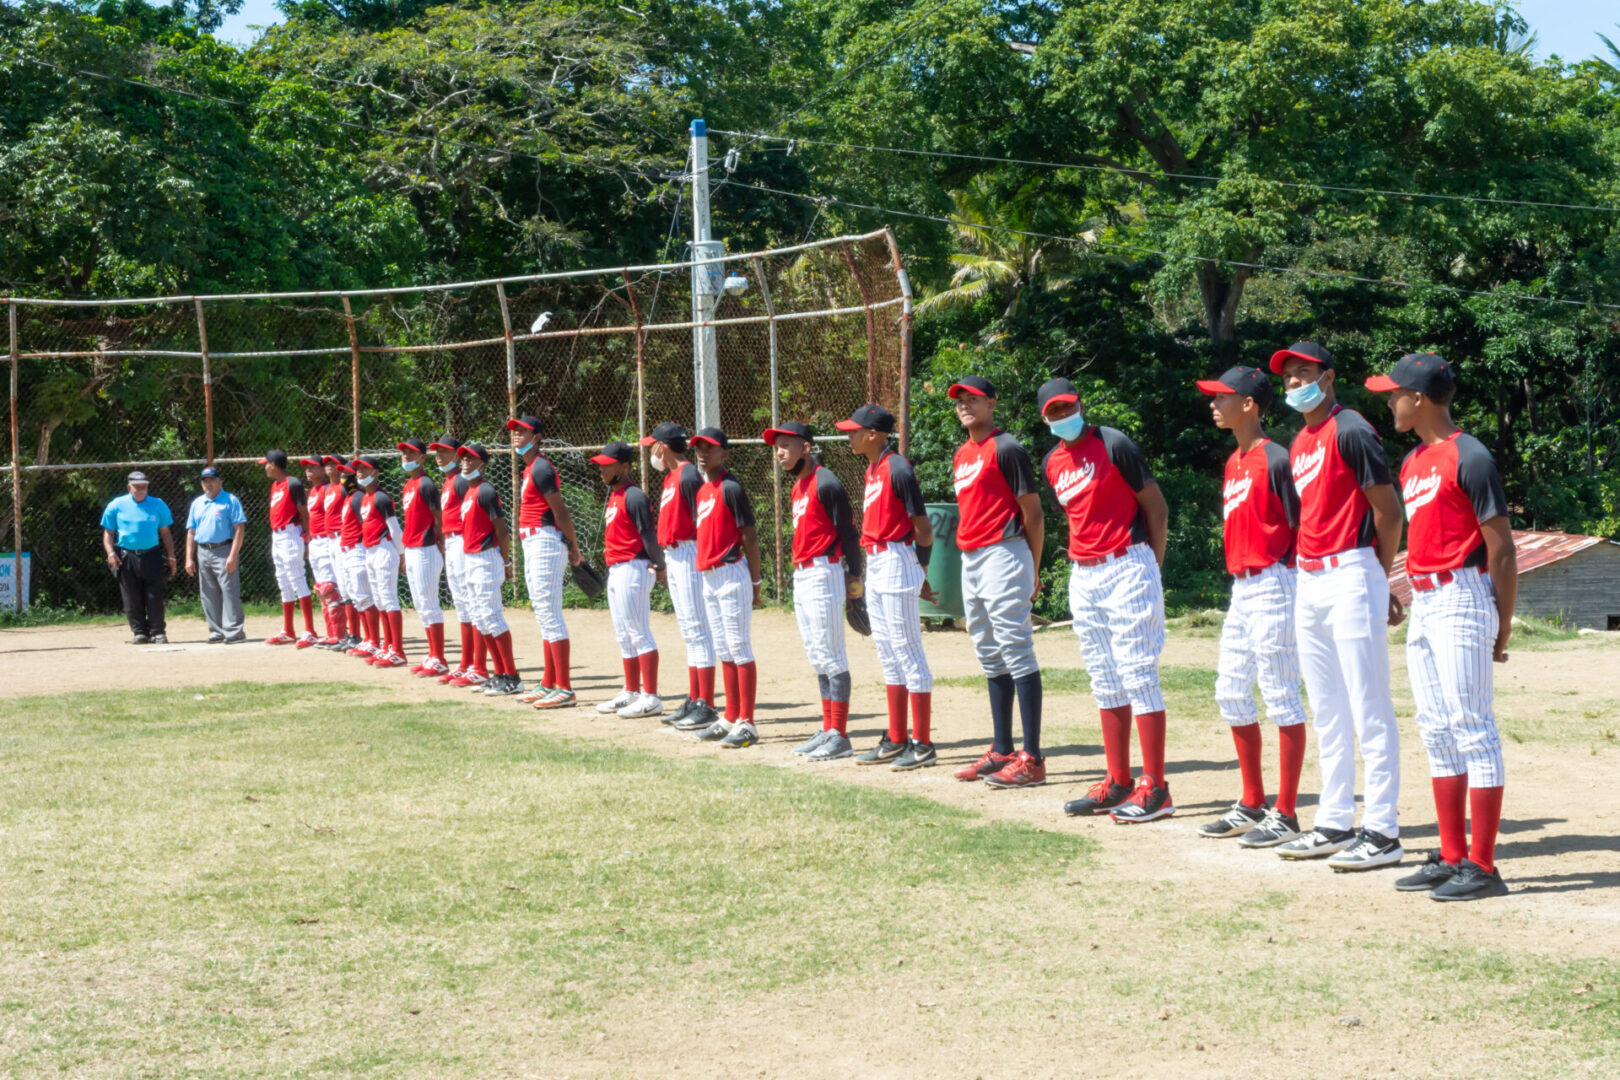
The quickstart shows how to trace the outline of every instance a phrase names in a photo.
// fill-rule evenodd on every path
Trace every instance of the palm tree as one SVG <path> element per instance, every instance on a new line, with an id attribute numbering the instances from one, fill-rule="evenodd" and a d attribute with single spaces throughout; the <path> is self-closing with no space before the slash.
<path id="1" fill-rule="evenodd" d="M 1603 70 L 1605 79 L 1612 82 L 1620 83 L 1620 45 L 1602 33 L 1596 34 L 1608 50 L 1613 60 L 1596 60 Z M 1620 24 L 1616 24 L 1619 29 Z"/>

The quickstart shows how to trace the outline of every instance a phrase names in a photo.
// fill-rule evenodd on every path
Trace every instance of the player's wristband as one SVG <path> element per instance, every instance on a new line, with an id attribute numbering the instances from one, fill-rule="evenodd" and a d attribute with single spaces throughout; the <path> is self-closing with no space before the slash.
<path id="1" fill-rule="evenodd" d="M 751 583 L 753 587 L 758 587 L 762 585 L 762 579 L 760 580 L 755 580 Z"/>
<path id="2" fill-rule="evenodd" d="M 915 544 L 914 550 L 920 566 L 926 569 L 928 567 L 931 556 L 932 545 Z"/>

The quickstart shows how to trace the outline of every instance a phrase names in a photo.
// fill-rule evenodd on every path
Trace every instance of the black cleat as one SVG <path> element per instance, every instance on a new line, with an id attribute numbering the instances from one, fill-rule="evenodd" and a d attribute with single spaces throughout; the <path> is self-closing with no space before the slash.
<path id="1" fill-rule="evenodd" d="M 1096 784 L 1081 798 L 1066 802 L 1064 808 L 1066 814 L 1070 816 L 1085 816 L 1105 814 L 1123 803 L 1131 796 L 1133 789 L 1131 785 L 1113 783 L 1110 777 L 1106 776 Z"/>
<path id="2" fill-rule="evenodd" d="M 908 741 L 906 748 L 889 764 L 892 771 L 907 771 L 935 764 L 937 760 L 937 754 L 932 744 L 920 742 L 914 739 Z"/>
<path id="3" fill-rule="evenodd" d="M 1431 852 L 1426 861 L 1417 871 L 1396 881 L 1394 887 L 1399 891 L 1413 892 L 1430 891 L 1450 880 L 1459 872 L 1460 867 L 1443 861 L 1438 852 Z"/>
<path id="4" fill-rule="evenodd" d="M 1457 871 L 1449 880 L 1438 886 L 1429 893 L 1430 899 L 1438 901 L 1471 901 L 1508 895 L 1509 891 L 1498 870 L 1487 872 L 1477 864 L 1465 858 L 1460 863 Z"/>
<path id="5" fill-rule="evenodd" d="M 890 742 L 885 735 L 876 746 L 856 757 L 857 764 L 867 765 L 890 762 L 898 758 L 907 747 L 907 743 Z"/>
<path id="6" fill-rule="evenodd" d="M 1249 806 L 1238 801 L 1221 818 L 1202 826 L 1197 830 L 1199 835 L 1206 838 L 1224 838 L 1243 835 L 1265 820 L 1267 808 L 1263 805 L 1258 807 Z"/>

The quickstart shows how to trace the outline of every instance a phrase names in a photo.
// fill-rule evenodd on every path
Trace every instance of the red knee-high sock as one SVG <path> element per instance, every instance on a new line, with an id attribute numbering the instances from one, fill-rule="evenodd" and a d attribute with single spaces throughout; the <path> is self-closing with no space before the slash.
<path id="1" fill-rule="evenodd" d="M 473 645 L 473 670 L 486 678 L 489 674 L 487 664 L 488 643 L 485 635 L 474 628 Z"/>
<path id="2" fill-rule="evenodd" d="M 849 710 L 849 701 L 830 701 L 831 724 L 834 729 L 847 737 L 847 730 Z"/>
<path id="3" fill-rule="evenodd" d="M 1300 778 L 1307 745 L 1306 723 L 1278 727 L 1280 770 L 1277 800 L 1275 806 L 1278 812 L 1291 816 L 1295 815 Z"/>
<path id="4" fill-rule="evenodd" d="M 1230 727 L 1239 763 L 1242 783 L 1241 801 L 1245 806 L 1256 807 L 1264 806 L 1265 801 L 1264 785 L 1261 771 L 1261 736 L 1259 722 Z"/>
<path id="5" fill-rule="evenodd" d="M 1448 776 L 1450 777 L 1433 777 L 1431 781 L 1436 807 L 1441 860 L 1456 866 L 1468 853 L 1466 818 L 1468 796 L 1467 775 Z"/>
<path id="6" fill-rule="evenodd" d="M 740 707 L 741 718 L 753 723 L 756 702 L 757 680 L 757 663 L 752 661 L 736 665 L 738 674 L 739 691 L 742 699 Z"/>
<path id="7" fill-rule="evenodd" d="M 830 699 L 821 698 L 821 706 L 823 731 L 829 730 L 833 730 L 835 726 L 833 719 L 832 707 L 833 703 Z"/>
<path id="8" fill-rule="evenodd" d="M 543 654 L 542 683 L 543 687 L 551 688 L 556 686 L 555 677 L 555 664 L 553 643 L 549 641 L 543 641 Z"/>
<path id="9" fill-rule="evenodd" d="M 475 630 L 471 623 L 459 622 L 458 627 L 460 644 L 457 664 L 457 668 L 466 671 L 471 663 L 475 647 L 474 642 Z"/>
<path id="10" fill-rule="evenodd" d="M 1469 794 L 1472 840 L 1469 858 L 1487 872 L 1494 871 L 1494 850 L 1499 827 L 1504 788 L 1500 786 L 1488 788 L 1471 788 Z"/>
<path id="11" fill-rule="evenodd" d="M 740 700 L 740 695 L 737 665 L 735 663 L 722 661 L 721 665 L 725 697 L 726 697 L 724 717 L 728 722 L 732 722 L 739 718 L 737 710 Z"/>
<path id="12" fill-rule="evenodd" d="M 639 655 L 638 660 L 640 671 L 641 683 L 644 693 L 654 696 L 658 696 L 658 682 L 659 652 L 655 649 Z"/>
<path id="13" fill-rule="evenodd" d="M 1152 776 L 1162 785 L 1165 781 L 1166 712 L 1160 711 L 1138 715 L 1136 719 L 1138 734 L 1144 765 L 1144 774 Z"/>
<path id="14" fill-rule="evenodd" d="M 561 689 L 572 689 L 570 667 L 571 642 L 566 638 L 553 643 L 553 650 L 556 668 L 555 675 L 557 682 L 553 685 Z"/>
<path id="15" fill-rule="evenodd" d="M 1129 704 L 1109 709 L 1100 709 L 1100 720 L 1108 777 L 1116 784 L 1129 785 L 1131 781 L 1130 766 L 1130 734 L 1132 715 Z"/>
<path id="16" fill-rule="evenodd" d="M 324 636 L 328 638 L 333 637 L 333 620 L 331 610 L 331 605 L 323 599 L 321 612 L 322 610 Z"/>
<path id="17" fill-rule="evenodd" d="M 397 656 L 404 658 L 406 654 L 403 642 L 403 611 L 388 611 L 386 615 L 389 630 L 390 642 L 390 648 Z"/>
<path id="18" fill-rule="evenodd" d="M 693 700 L 699 700 L 702 696 L 699 673 L 699 669 L 688 664 L 687 668 L 688 680 L 688 699 Z"/>
<path id="19" fill-rule="evenodd" d="M 383 644 L 383 639 L 381 633 L 381 610 L 374 606 L 365 610 L 365 617 L 367 637 L 367 642 L 375 648 L 380 648 Z"/>
<path id="20" fill-rule="evenodd" d="M 907 692 L 904 684 L 894 685 L 886 685 L 886 695 L 888 718 L 887 740 L 892 743 L 905 743 L 907 736 Z"/>
<path id="21" fill-rule="evenodd" d="M 640 668 L 636 658 L 621 658 L 624 684 L 624 690 L 632 692 L 640 693 Z"/>
<path id="22" fill-rule="evenodd" d="M 515 655 L 511 632 L 507 630 L 490 638 L 490 647 L 493 654 L 498 673 L 511 676 L 516 676 Z"/>
<path id="23" fill-rule="evenodd" d="M 298 603 L 302 616 L 305 630 L 309 635 L 314 636 L 313 615 L 313 598 L 307 595 L 299 599 Z"/>
<path id="24" fill-rule="evenodd" d="M 696 699 L 703 701 L 711 707 L 715 706 L 715 685 L 716 673 L 714 665 L 703 668 L 696 669 L 697 683 L 697 690 Z"/>
<path id="25" fill-rule="evenodd" d="M 437 660 L 441 663 L 445 663 L 445 628 L 443 623 L 429 624 L 424 630 L 428 641 L 429 657 Z"/>
<path id="26" fill-rule="evenodd" d="M 913 738 L 919 743 L 931 744 L 931 692 L 909 693 Z"/>
<path id="27" fill-rule="evenodd" d="M 295 606 L 294 602 L 283 601 L 282 604 L 284 625 L 283 628 L 283 634 L 290 637 L 294 635 L 294 629 L 293 614 Z"/>

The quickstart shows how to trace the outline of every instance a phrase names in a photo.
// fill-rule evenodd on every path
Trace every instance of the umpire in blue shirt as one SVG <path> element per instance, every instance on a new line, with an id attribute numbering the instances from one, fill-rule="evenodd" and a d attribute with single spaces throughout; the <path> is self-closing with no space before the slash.
<path id="1" fill-rule="evenodd" d="M 197 577 L 204 617 L 209 630 L 209 643 L 236 643 L 246 640 L 240 591 L 239 560 L 245 532 L 246 517 L 240 499 L 223 490 L 223 482 L 215 468 L 207 467 L 200 473 L 203 492 L 191 502 L 187 518 L 186 573 Z"/>
<path id="2" fill-rule="evenodd" d="M 149 494 L 149 483 L 144 473 L 137 471 L 128 474 L 128 493 L 110 501 L 100 519 L 107 562 L 118 580 L 134 644 L 167 644 L 164 599 L 166 580 L 177 569 L 170 510 L 162 500 Z"/>

